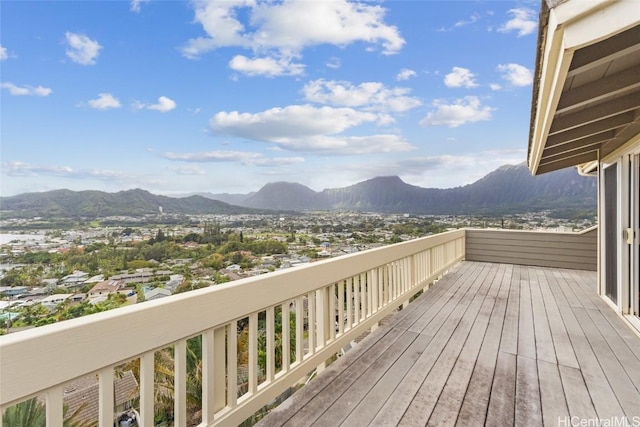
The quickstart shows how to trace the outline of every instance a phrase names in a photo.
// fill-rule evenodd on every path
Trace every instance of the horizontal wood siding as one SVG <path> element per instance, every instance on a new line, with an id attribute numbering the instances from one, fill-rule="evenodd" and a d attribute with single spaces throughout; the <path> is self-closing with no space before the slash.
<path id="1" fill-rule="evenodd" d="M 595 271 L 597 267 L 597 229 L 595 227 L 581 233 L 498 230 L 466 229 L 466 260 L 471 261 L 491 262 L 534 266 L 575 269 Z"/>

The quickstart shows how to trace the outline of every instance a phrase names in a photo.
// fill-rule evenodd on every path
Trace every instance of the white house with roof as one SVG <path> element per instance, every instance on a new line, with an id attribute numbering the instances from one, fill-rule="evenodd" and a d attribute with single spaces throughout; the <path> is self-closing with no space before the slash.
<path id="1" fill-rule="evenodd" d="M 47 296 L 40 300 L 40 304 L 48 308 L 53 308 L 62 303 L 72 298 L 74 294 L 55 294 Z"/>
<path id="2" fill-rule="evenodd" d="M 24 286 L 16 286 L 12 287 L 8 286 L 0 286 L 0 296 L 10 298 L 14 298 L 22 294 L 24 294 L 28 292 L 28 288 Z"/>
<path id="3" fill-rule="evenodd" d="M 172 295 L 172 293 L 169 289 L 161 288 L 158 287 L 145 291 L 145 299 L 146 301 L 150 301 L 167 297 Z"/>
<path id="4" fill-rule="evenodd" d="M 117 292 L 125 287 L 124 281 L 120 280 L 108 280 L 97 283 L 87 294 L 88 298 L 92 299 L 96 297 L 107 296 L 112 293 Z"/>

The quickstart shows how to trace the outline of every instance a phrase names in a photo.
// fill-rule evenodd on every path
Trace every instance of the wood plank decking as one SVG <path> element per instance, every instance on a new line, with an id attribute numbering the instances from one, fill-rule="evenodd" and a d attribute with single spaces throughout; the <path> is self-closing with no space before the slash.
<path id="1" fill-rule="evenodd" d="M 415 425 L 445 426 L 572 425 L 569 420 L 622 422 L 626 416 L 630 426 L 640 422 L 640 338 L 596 295 L 596 276 L 594 272 L 464 261 L 386 324 L 378 329 L 267 416 L 261 424 L 268 426 L 367 426 Z M 584 425 L 626 425 L 622 424 L 579 424 Z"/>

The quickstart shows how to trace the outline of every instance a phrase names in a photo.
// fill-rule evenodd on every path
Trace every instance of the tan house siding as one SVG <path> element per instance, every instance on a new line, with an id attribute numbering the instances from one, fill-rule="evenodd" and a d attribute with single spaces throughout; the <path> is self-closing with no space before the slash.
<path id="1" fill-rule="evenodd" d="M 486 230 L 466 230 L 466 261 L 476 261 L 515 264 L 596 271 L 597 267 L 597 227 L 582 233 L 544 232 L 536 231 Z"/>

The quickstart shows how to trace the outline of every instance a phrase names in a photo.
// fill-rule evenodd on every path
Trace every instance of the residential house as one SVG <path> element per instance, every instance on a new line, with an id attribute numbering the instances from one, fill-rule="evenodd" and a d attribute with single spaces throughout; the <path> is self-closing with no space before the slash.
<path id="1" fill-rule="evenodd" d="M 158 287 L 158 288 L 151 289 L 147 291 L 145 291 L 145 299 L 146 301 L 150 301 L 167 297 L 172 295 L 171 291 L 167 289 Z"/>
<path id="2" fill-rule="evenodd" d="M 77 420 L 82 423 L 94 423 L 98 421 L 99 415 L 99 383 L 96 375 L 90 375 L 81 378 L 70 383 L 65 386 L 63 400 L 64 404 L 67 408 L 68 413 L 73 413 L 77 411 Z M 121 376 L 114 379 L 114 392 L 115 414 L 119 414 L 131 408 L 131 402 L 138 397 L 138 384 L 133 374 L 130 370 L 123 373 Z"/>
<path id="3" fill-rule="evenodd" d="M 184 281 L 184 276 L 179 274 L 172 274 L 170 275 L 170 279 L 165 285 L 166 289 L 171 290 L 169 291 L 174 292 L 177 287 Z"/>
<path id="4" fill-rule="evenodd" d="M 0 296 L 2 297 L 13 298 L 19 297 L 17 296 L 24 294 L 28 292 L 28 288 L 24 286 L 16 286 L 12 287 L 6 286 L 0 286 Z"/>
<path id="5" fill-rule="evenodd" d="M 91 277 L 84 281 L 84 284 L 98 283 L 99 282 L 104 281 L 104 275 L 100 274 Z"/>
<path id="6" fill-rule="evenodd" d="M 111 276 L 109 280 L 120 280 L 127 284 L 130 283 L 145 283 L 149 282 L 153 279 L 154 275 L 152 271 L 145 269 L 141 269 L 142 271 L 137 270 L 133 273 L 125 273 L 117 275 Z"/>
<path id="7" fill-rule="evenodd" d="M 61 282 L 63 286 L 69 289 L 74 288 L 80 287 L 84 286 L 84 282 L 89 278 L 89 273 L 77 270 L 73 272 L 73 273 L 62 278 Z"/>
<path id="8" fill-rule="evenodd" d="M 73 297 L 74 294 L 54 294 L 43 298 L 38 302 L 43 306 L 48 307 L 46 308 L 52 309 Z"/>
<path id="9" fill-rule="evenodd" d="M 49 279 L 44 279 L 40 282 L 47 288 L 50 289 L 54 289 L 58 286 L 59 280 L 55 278 L 51 278 Z"/>
<path id="10" fill-rule="evenodd" d="M 87 294 L 88 298 L 92 299 L 96 297 L 103 296 L 107 296 L 112 293 L 117 292 L 125 287 L 124 281 L 120 280 L 108 280 L 101 282 L 97 283 Z"/>
<path id="11" fill-rule="evenodd" d="M 598 290 L 603 299 L 640 331 L 640 268 L 639 257 L 640 201 L 640 5 L 637 0 L 603 1 L 547 1 L 542 3 L 529 144 L 528 163 L 533 174 L 541 174 L 574 165 L 582 175 L 590 175 L 599 180 L 599 251 Z"/>

